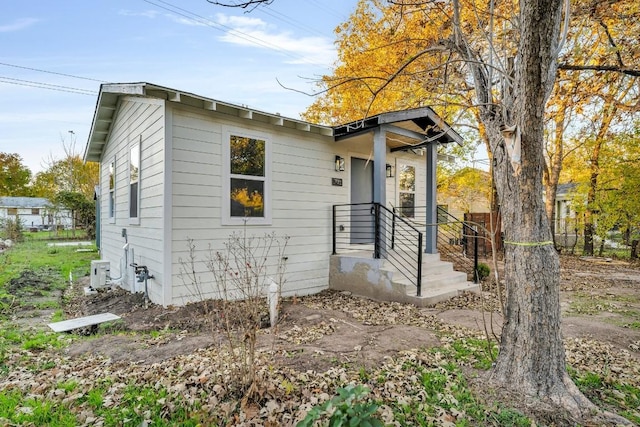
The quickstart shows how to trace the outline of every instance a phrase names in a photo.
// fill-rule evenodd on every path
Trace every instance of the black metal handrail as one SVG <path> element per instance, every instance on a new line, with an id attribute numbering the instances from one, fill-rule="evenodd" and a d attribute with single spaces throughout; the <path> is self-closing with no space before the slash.
<path id="1" fill-rule="evenodd" d="M 479 284 L 478 265 L 478 234 L 477 225 L 467 221 L 460 220 L 439 206 L 437 210 L 437 224 L 426 224 L 426 213 L 427 207 L 412 207 L 407 208 L 399 207 L 392 208 L 399 216 L 408 220 L 418 227 L 437 227 L 437 248 L 442 259 L 453 263 L 455 270 L 466 272 L 471 280 Z"/>
<path id="2" fill-rule="evenodd" d="M 413 224 L 378 203 L 361 203 L 355 204 L 333 205 L 333 254 L 373 247 L 373 257 L 386 259 L 393 266 L 417 288 L 417 296 L 421 296 L 423 235 Z"/>

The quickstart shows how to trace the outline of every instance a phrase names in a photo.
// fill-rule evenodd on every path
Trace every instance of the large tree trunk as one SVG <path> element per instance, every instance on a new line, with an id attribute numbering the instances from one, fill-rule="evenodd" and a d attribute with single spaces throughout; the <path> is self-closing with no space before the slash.
<path id="1" fill-rule="evenodd" d="M 542 193 L 544 155 L 543 128 L 544 107 L 555 77 L 562 0 L 520 0 L 520 41 L 515 71 L 513 93 L 505 96 L 514 102 L 503 117 L 485 109 L 483 120 L 489 134 L 496 163 L 495 172 L 497 190 L 500 202 L 505 240 L 505 279 L 507 291 L 505 322 L 502 333 L 500 351 L 492 377 L 496 383 L 518 393 L 564 409 L 572 419 L 583 421 L 590 418 L 595 407 L 577 389 L 567 374 L 563 342 L 560 328 L 561 316 L 559 298 L 559 257 L 553 245 Z M 509 137 L 520 137 L 521 160 L 518 164 L 506 148 L 505 128 L 516 124 L 516 130 Z"/>

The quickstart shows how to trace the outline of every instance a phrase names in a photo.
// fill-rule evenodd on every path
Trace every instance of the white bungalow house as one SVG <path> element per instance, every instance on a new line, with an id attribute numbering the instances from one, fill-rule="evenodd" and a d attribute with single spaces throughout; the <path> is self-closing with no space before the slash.
<path id="1" fill-rule="evenodd" d="M 453 272 L 450 265 L 438 261 L 435 227 L 402 235 L 401 230 L 411 230 L 401 218 L 389 213 L 392 206 L 428 206 L 421 224 L 437 223 L 435 181 L 438 143 L 462 142 L 460 137 L 428 107 L 379 115 L 336 127 L 321 126 L 147 83 L 101 85 L 84 159 L 101 163 L 99 200 L 100 257 L 109 263 L 109 276 L 121 278 L 116 283 L 131 290 L 141 290 L 130 271 L 131 262 L 146 266 L 151 276 L 146 287 L 150 300 L 163 305 L 181 305 L 200 297 L 217 297 L 213 277 L 202 262 L 197 268 L 203 289 L 196 296 L 181 276 L 181 260 L 188 258 L 188 240 L 193 242 L 198 260 L 204 261 L 209 249 L 220 250 L 232 232 L 246 230 L 248 234 L 290 236 L 286 254 L 286 280 L 281 289 L 282 295 L 305 295 L 331 288 L 348 289 L 368 296 L 412 302 L 420 292 L 410 278 L 422 269 L 422 297 L 429 294 L 429 289 L 440 289 L 445 297 L 475 286 L 466 281 L 466 274 Z M 408 255 L 416 258 L 413 273 L 401 272 L 390 265 L 392 257 Z M 421 300 L 423 304 L 434 302 L 434 298 Z"/>
<path id="2" fill-rule="evenodd" d="M 72 226 L 71 212 L 66 209 L 58 209 L 53 206 L 47 198 L 29 197 L 0 197 L 0 220 L 4 219 L 13 218 L 19 220 L 25 229 L 37 231 L 43 229 L 49 229 L 57 226 L 66 228 Z"/>

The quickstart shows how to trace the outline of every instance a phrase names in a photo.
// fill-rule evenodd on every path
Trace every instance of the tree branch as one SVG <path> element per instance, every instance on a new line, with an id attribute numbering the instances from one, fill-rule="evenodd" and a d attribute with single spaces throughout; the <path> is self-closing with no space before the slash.
<path id="1" fill-rule="evenodd" d="M 243 1 L 239 3 L 233 3 L 229 1 L 224 1 L 206 0 L 211 4 L 225 7 L 236 8 L 241 8 L 245 9 L 248 8 L 252 10 L 262 4 L 265 5 L 269 5 L 275 0 L 251 0 Z"/>
<path id="2" fill-rule="evenodd" d="M 635 77 L 640 77 L 640 69 L 633 69 L 625 68 L 618 66 L 596 65 L 580 65 L 568 64 L 559 64 L 558 68 L 563 70 L 586 71 L 601 71 L 614 72 L 623 74 Z"/>

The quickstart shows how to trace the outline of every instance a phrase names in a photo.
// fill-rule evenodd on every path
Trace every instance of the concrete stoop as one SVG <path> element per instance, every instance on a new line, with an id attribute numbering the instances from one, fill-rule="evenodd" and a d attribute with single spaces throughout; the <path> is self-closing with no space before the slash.
<path id="1" fill-rule="evenodd" d="M 454 271 L 451 263 L 440 260 L 439 254 L 423 254 L 421 295 L 417 296 L 416 286 L 399 271 L 392 266 L 389 262 L 382 259 L 373 259 L 370 252 L 332 255 L 330 263 L 329 288 L 349 291 L 357 295 L 384 301 L 393 301 L 412 304 L 422 307 L 431 306 L 435 304 L 452 298 L 465 291 L 480 292 L 480 285 L 468 282 L 466 273 Z"/>

